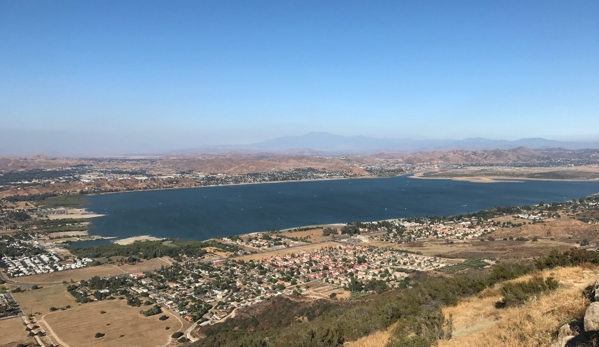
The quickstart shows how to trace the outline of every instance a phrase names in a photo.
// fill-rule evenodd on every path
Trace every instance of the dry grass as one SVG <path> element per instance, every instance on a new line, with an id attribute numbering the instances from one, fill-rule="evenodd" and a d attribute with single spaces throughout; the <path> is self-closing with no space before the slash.
<path id="1" fill-rule="evenodd" d="M 531 238 L 536 236 L 542 238 L 552 238 L 564 240 L 571 238 L 574 240 L 580 240 L 585 238 L 590 241 L 595 240 L 599 237 L 599 225 L 590 225 L 578 220 L 565 217 L 558 219 L 552 219 L 548 220 L 543 223 L 529 224 L 516 228 L 503 228 L 494 232 L 493 235 L 496 239 L 510 236 L 517 237 L 521 236 Z M 518 219 L 508 218 L 514 223 L 529 223 L 530 221 L 523 219 Z M 565 211 L 560 211 L 559 214 L 565 215 Z"/>
<path id="2" fill-rule="evenodd" d="M 160 315 L 145 317 L 139 313 L 140 308 L 127 306 L 123 300 L 111 300 L 86 304 L 69 310 L 52 312 L 44 316 L 43 320 L 64 343 L 71 346 L 163 346 L 170 342 L 170 335 L 177 331 L 183 331 L 187 326 L 177 317 L 173 314 L 165 311 L 164 314 L 171 318 L 163 322 L 158 319 Z M 104 333 L 105 337 L 99 338 L 93 337 L 98 332 Z M 107 313 L 100 314 L 101 310 Z M 170 329 L 166 330 L 167 325 Z"/>
<path id="3" fill-rule="evenodd" d="M 14 293 L 13 296 L 15 300 L 19 305 L 24 313 L 28 315 L 29 314 L 39 312 L 43 314 L 50 312 L 50 307 L 54 307 L 59 308 L 68 306 L 75 307 L 79 305 L 71 294 L 67 292 L 65 285 L 55 285 L 57 286 L 46 287 L 36 290 L 27 290 L 26 292 L 18 293 Z"/>
<path id="4" fill-rule="evenodd" d="M 493 258 L 511 261 L 520 261 L 524 259 L 531 259 L 539 256 L 548 254 L 552 249 L 563 250 L 568 250 L 576 246 L 572 241 L 569 242 L 545 239 L 541 239 L 537 242 L 527 241 L 529 242 L 508 241 L 498 240 L 493 242 L 476 240 L 459 242 L 452 244 L 446 244 L 441 241 L 420 241 L 416 243 L 409 243 L 397 244 L 380 241 L 372 241 L 367 245 L 379 247 L 388 247 L 416 252 L 420 252 L 424 255 L 429 256 L 439 256 L 458 259 L 479 258 Z"/>
<path id="5" fill-rule="evenodd" d="M 543 272 L 544 277 L 552 276 L 561 282 L 560 288 L 554 292 L 547 294 L 520 307 L 504 309 L 495 309 L 494 304 L 500 297 L 497 290 L 491 290 L 477 298 L 472 298 L 464 301 L 455 307 L 443 309 L 446 318 L 451 314 L 454 325 L 454 337 L 450 340 L 439 341 L 439 347 L 518 347 L 523 346 L 538 347 L 551 345 L 552 335 L 561 325 L 572 320 L 581 318 L 588 305 L 588 300 L 582 296 L 582 290 L 596 280 L 599 273 L 596 268 L 590 269 L 586 267 L 576 267 L 574 268 L 563 268 Z M 529 279 L 529 275 L 517 281 Z"/>
<path id="6" fill-rule="evenodd" d="M 386 330 L 379 331 L 367 336 L 361 338 L 355 341 L 345 343 L 344 347 L 380 347 L 384 346 L 389 341 L 391 337 L 391 333 L 395 327 L 395 325 L 393 325 Z"/>
<path id="7" fill-rule="evenodd" d="M 27 336 L 28 332 L 25 331 L 25 327 L 23 321 L 20 317 L 15 318 L 0 320 L 0 347 L 9 346 L 15 346 L 19 344 L 23 344 L 26 345 L 34 343 L 34 339 Z"/>
<path id="8" fill-rule="evenodd" d="M 234 254 L 231 252 L 225 252 L 213 247 L 206 247 L 205 250 L 209 253 L 215 254 L 216 258 L 227 258 Z"/>
<path id="9" fill-rule="evenodd" d="M 332 239 L 332 235 L 327 236 L 323 236 L 322 231 L 323 233 L 323 228 L 314 229 L 305 231 L 282 232 L 280 236 L 296 237 L 298 238 L 309 237 L 308 239 L 312 242 L 320 242 L 329 241 Z M 331 227 L 336 229 L 339 227 L 333 226 Z"/>
<path id="10" fill-rule="evenodd" d="M 20 277 L 17 280 L 22 283 L 51 284 L 58 284 L 64 281 L 70 282 L 72 280 L 74 281 L 87 280 L 94 276 L 106 277 L 119 275 L 125 273 L 131 273 L 147 271 L 158 269 L 162 266 L 169 267 L 168 263 L 159 258 L 155 258 L 138 263 L 134 265 L 123 265 L 119 266 L 107 264 L 103 265 L 78 269 L 62 271 L 44 274 Z"/>
<path id="11" fill-rule="evenodd" d="M 461 302 L 457 306 L 444 308 L 443 312 L 446 317 L 452 316 L 454 329 L 452 340 L 439 340 L 438 347 L 534 347 L 549 346 L 552 342 L 552 335 L 565 323 L 582 317 L 589 303 L 587 299 L 583 297 L 582 292 L 585 287 L 593 283 L 599 275 L 599 270 L 596 266 L 587 265 L 573 268 L 560 268 L 543 272 L 542 275 L 546 277 L 551 276 L 560 281 L 560 288 L 554 292 L 547 294 L 520 307 L 504 309 L 496 309 L 493 304 L 501 298 L 499 294 L 499 286 L 495 288 L 490 288 L 477 297 L 472 297 Z M 347 347 L 384 347 L 390 338 L 393 327 L 386 330 L 380 331 L 355 341 L 346 343 Z M 529 280 L 534 274 L 514 280 L 519 281 Z"/>

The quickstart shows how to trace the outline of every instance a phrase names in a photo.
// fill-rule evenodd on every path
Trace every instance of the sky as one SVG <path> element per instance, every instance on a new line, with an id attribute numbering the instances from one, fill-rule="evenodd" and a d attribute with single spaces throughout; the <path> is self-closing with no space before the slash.
<path id="1" fill-rule="evenodd" d="M 532 136 L 560 140 L 599 140 L 599 1 L 508 1 L 429 1 L 425 0 L 403 1 L 158 1 L 98 0 L 94 1 L 0 0 L 0 154 L 22 155 L 37 153 L 77 154 L 82 155 L 149 153 L 222 144 L 240 144 L 315 131 L 388 138 L 455 139 L 478 137 L 513 140 Z"/>

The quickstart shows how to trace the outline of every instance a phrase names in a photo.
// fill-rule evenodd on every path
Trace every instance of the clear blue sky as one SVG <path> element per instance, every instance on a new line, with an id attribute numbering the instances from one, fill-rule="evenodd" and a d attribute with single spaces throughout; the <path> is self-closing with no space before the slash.
<path id="1" fill-rule="evenodd" d="M 423 139 L 481 137 L 510 140 L 525 137 L 589 140 L 599 140 L 599 1 L 444 1 L 124 1 L 28 1 L 0 0 L 0 152 L 54 150 L 63 153 L 74 146 L 82 153 L 127 153 L 197 147 L 204 145 L 247 143 L 285 135 L 298 135 L 311 131 L 326 131 L 338 134 Z"/>

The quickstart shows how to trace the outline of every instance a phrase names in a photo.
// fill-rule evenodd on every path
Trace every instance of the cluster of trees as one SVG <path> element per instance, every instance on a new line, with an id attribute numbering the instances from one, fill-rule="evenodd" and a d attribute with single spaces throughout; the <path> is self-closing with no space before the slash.
<path id="1" fill-rule="evenodd" d="M 177 258 L 183 255 L 191 257 L 200 257 L 207 253 L 205 248 L 212 247 L 228 252 L 235 252 L 239 250 L 238 246 L 226 244 L 212 240 L 203 242 L 195 241 L 170 240 L 168 241 L 153 241 L 137 242 L 127 245 L 123 245 L 113 244 L 95 247 L 79 248 L 73 248 L 69 251 L 80 257 L 96 258 L 103 257 L 121 256 L 130 257 L 138 257 L 142 259 L 150 259 L 158 257 L 167 256 Z"/>
<path id="2" fill-rule="evenodd" d="M 59 195 L 55 193 L 45 193 L 43 194 L 21 195 L 17 195 L 5 197 L 3 199 L 9 202 L 16 203 L 14 202 L 27 201 L 42 201 L 51 197 L 55 197 Z"/>
<path id="3" fill-rule="evenodd" d="M 568 251 L 560 252 L 556 250 L 552 250 L 549 255 L 538 258 L 535 261 L 535 267 L 540 270 L 553 268 L 559 266 L 563 267 L 579 265 L 585 263 L 599 264 L 599 252 L 592 252 L 582 249 L 574 248 Z"/>
<path id="4" fill-rule="evenodd" d="M 87 281 L 83 280 L 79 283 L 83 286 L 86 286 L 91 289 L 110 289 L 111 291 L 115 291 L 121 288 L 126 285 L 127 285 L 127 281 L 120 277 L 100 278 L 99 276 L 95 276 Z"/>
<path id="5" fill-rule="evenodd" d="M 76 285 L 70 285 L 68 286 L 67 287 L 67 291 L 75 298 L 78 303 L 86 303 L 90 301 L 85 291 L 80 289 L 80 287 Z"/>
<path id="6" fill-rule="evenodd" d="M 325 227 L 323 230 L 323 236 L 325 236 L 334 235 L 338 233 L 336 229 L 329 227 Z"/>
<path id="7" fill-rule="evenodd" d="M 8 235 L 4 235 L 0 236 L 0 260 L 3 256 L 12 257 L 19 257 L 26 256 L 30 257 L 36 255 L 45 253 L 43 249 L 24 243 L 20 243 L 19 247 L 10 246 L 11 244 L 20 240 L 27 240 L 31 238 L 30 234 L 20 232 L 12 236 Z"/>
<path id="8" fill-rule="evenodd" d="M 28 220 L 32 218 L 30 216 L 28 213 L 21 211 L 8 211 L 10 212 L 6 212 L 5 217 L 4 217 L 7 222 L 23 222 Z"/>
<path id="9" fill-rule="evenodd" d="M 145 316 L 149 316 L 156 315 L 162 313 L 162 309 L 158 305 L 154 305 L 153 307 L 147 310 L 143 310 L 139 312 Z"/>
<path id="10" fill-rule="evenodd" d="M 36 226 L 38 230 L 41 230 L 45 232 L 72 231 L 82 231 L 89 230 L 91 227 L 86 223 L 90 221 L 84 218 L 78 219 L 69 218 L 67 219 L 43 219 L 37 220 L 30 224 Z"/>
<path id="11" fill-rule="evenodd" d="M 348 223 L 348 224 L 342 227 L 341 230 L 341 234 L 346 234 L 350 236 L 357 235 L 355 234 L 360 234 L 360 230 L 358 225 L 356 224 L 358 223 Z"/>

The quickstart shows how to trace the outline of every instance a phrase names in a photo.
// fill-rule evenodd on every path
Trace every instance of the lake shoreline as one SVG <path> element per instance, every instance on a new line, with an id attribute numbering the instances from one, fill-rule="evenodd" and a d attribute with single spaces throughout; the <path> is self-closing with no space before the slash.
<path id="1" fill-rule="evenodd" d="M 418 179 L 431 180 L 441 180 L 464 181 L 474 183 L 522 183 L 525 181 L 537 181 L 560 182 L 599 182 L 599 179 L 562 179 L 540 178 L 517 177 L 499 176 L 467 176 L 445 177 L 431 177 L 423 176 L 424 172 L 420 172 L 418 173 L 414 173 L 410 178 Z"/>
<path id="2" fill-rule="evenodd" d="M 428 215 L 453 215 L 471 213 L 495 206 L 517 206 L 542 201 L 558 202 L 599 193 L 599 182 L 581 181 L 587 184 L 570 184 L 565 181 L 543 183 L 538 180 L 528 180 L 528 184 L 511 185 L 515 180 L 499 182 L 487 188 L 483 185 L 443 178 L 412 180 L 413 175 L 408 174 L 389 178 L 354 179 L 348 183 L 348 179 L 332 179 L 234 184 L 244 189 L 217 189 L 228 185 L 210 186 L 216 189 L 209 194 L 197 194 L 192 191 L 184 192 L 108 198 L 109 193 L 96 195 L 108 197 L 94 200 L 93 211 L 108 213 L 105 217 L 93 223 L 94 229 L 90 234 L 113 237 L 118 240 L 146 236 L 201 241 L 233 235 L 244 235 L 275 230 L 287 231 L 297 229 L 344 225 L 349 222 L 368 222 Z M 280 189 L 262 183 L 305 183 L 301 185 L 289 184 Z M 183 188 L 157 189 L 153 191 L 177 191 Z M 324 184 L 309 184 L 320 181 L 331 182 Z"/>

